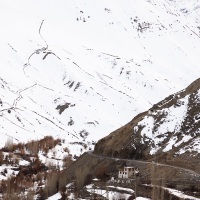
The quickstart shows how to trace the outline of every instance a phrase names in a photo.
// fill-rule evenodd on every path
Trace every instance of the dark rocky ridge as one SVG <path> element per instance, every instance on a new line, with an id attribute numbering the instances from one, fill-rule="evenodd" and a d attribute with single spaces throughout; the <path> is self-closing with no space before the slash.
<path id="1" fill-rule="evenodd" d="M 152 155 L 150 152 L 155 147 L 155 143 L 153 139 L 147 138 L 144 139 L 145 136 L 140 133 L 144 130 L 145 126 L 137 125 L 146 117 L 152 117 L 154 120 L 154 124 L 152 132 L 156 132 L 162 124 L 166 122 L 166 120 L 168 113 L 166 113 L 166 109 L 177 109 L 184 105 L 184 98 L 187 98 L 187 103 L 186 114 L 182 118 L 182 122 L 178 131 L 176 131 L 174 126 L 174 131 L 170 132 L 166 131 L 164 134 L 156 135 L 161 141 L 158 145 L 158 149 L 156 153 L 156 159 L 160 162 L 171 164 L 192 169 L 200 173 L 200 154 L 194 150 L 195 145 L 200 145 L 199 140 L 200 142 L 200 97 L 198 96 L 200 92 L 200 79 L 198 79 L 192 83 L 185 89 L 168 97 L 156 104 L 149 110 L 138 115 L 132 119 L 129 123 L 108 135 L 108 136 L 99 140 L 95 147 L 94 153 L 97 154 L 122 158 L 129 158 L 145 160 L 155 159 L 155 154 Z M 173 145 L 172 149 L 168 151 L 163 151 L 169 142 L 173 137 L 177 137 L 177 145 Z M 185 137 L 190 137 L 187 141 L 181 142 Z M 185 151 L 182 153 L 177 153 L 184 149 Z M 197 141 L 197 144 L 194 144 L 194 141 Z"/>

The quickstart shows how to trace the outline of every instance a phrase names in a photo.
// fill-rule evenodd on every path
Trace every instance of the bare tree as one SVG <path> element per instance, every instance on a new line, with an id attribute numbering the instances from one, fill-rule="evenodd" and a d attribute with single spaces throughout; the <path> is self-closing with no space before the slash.
<path id="1" fill-rule="evenodd" d="M 5 148 L 9 151 L 12 151 L 13 149 L 13 138 L 12 137 L 8 137 L 8 138 L 5 144 Z"/>
<path id="2" fill-rule="evenodd" d="M 0 151 L 0 165 L 3 164 L 4 156 L 2 151 Z"/>
<path id="3" fill-rule="evenodd" d="M 47 193 L 47 196 L 51 196 L 58 192 L 58 186 L 59 188 L 58 183 L 59 173 L 57 172 L 52 172 L 47 175 L 45 189 Z"/>
<path id="4" fill-rule="evenodd" d="M 68 169 L 71 165 L 73 163 L 72 156 L 70 155 L 66 156 L 63 158 L 63 168 Z"/>
<path id="5" fill-rule="evenodd" d="M 30 154 L 34 155 L 38 154 L 39 150 L 39 141 L 33 141 L 33 140 L 27 144 L 27 149 L 29 150 Z"/>
<path id="6" fill-rule="evenodd" d="M 80 166 L 78 167 L 77 168 L 75 172 L 76 182 L 76 190 L 78 194 L 79 192 L 83 187 L 85 184 L 87 177 L 89 173 L 89 169 L 85 167 L 84 168 Z"/>
<path id="7" fill-rule="evenodd" d="M 161 184 L 161 200 L 165 200 L 165 188 L 164 190 L 165 184 L 165 172 L 162 177 Z"/>
<path id="8" fill-rule="evenodd" d="M 27 196 L 27 200 L 34 200 L 34 192 L 35 194 L 34 190 L 28 190 Z"/>
<path id="9" fill-rule="evenodd" d="M 152 192 L 152 200 L 164 200 L 166 199 L 164 187 L 165 185 L 165 174 L 166 176 L 165 172 L 164 172 L 160 170 L 159 172 L 158 167 L 155 163 L 152 163 L 151 172 L 151 176 Z"/>
<path id="10" fill-rule="evenodd" d="M 154 168 L 156 168 L 154 163 L 152 163 L 151 170 L 151 177 L 152 191 L 152 200 L 156 200 L 156 169 Z"/>

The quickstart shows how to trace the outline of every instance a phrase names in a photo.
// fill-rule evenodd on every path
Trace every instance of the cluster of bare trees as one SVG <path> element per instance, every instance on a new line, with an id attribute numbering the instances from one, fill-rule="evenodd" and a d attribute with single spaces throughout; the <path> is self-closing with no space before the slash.
<path id="1" fill-rule="evenodd" d="M 2 194 L 2 198 L 6 200 L 8 199 L 17 200 L 32 200 L 37 193 L 38 199 L 42 200 L 60 191 L 64 200 L 66 196 L 66 174 L 69 167 L 72 163 L 72 157 L 70 154 L 63 159 L 63 166 L 64 170 L 61 171 L 59 168 L 55 168 L 54 166 L 50 167 L 45 166 L 40 160 L 38 156 L 38 152 L 46 153 L 57 145 L 61 143 L 61 139 L 55 139 L 51 136 L 47 136 L 40 140 L 33 140 L 25 144 L 23 143 L 14 144 L 12 139 L 8 139 L 4 147 L 0 151 L 0 165 L 4 164 L 8 164 L 12 166 L 14 164 L 18 164 L 19 160 L 23 158 L 27 161 L 29 161 L 29 165 L 25 166 L 21 166 L 17 165 L 18 174 L 13 173 L 9 178 L 6 168 L 1 173 L 8 177 L 7 180 L 2 180 L 0 183 L 0 193 Z M 69 153 L 69 149 L 65 148 L 65 151 Z"/>
<path id="2" fill-rule="evenodd" d="M 55 139 L 51 136 L 47 136 L 40 140 L 33 140 L 25 144 L 23 143 L 14 144 L 13 141 L 13 140 L 10 136 L 7 140 L 5 144 L 4 148 L 2 148 L 3 151 L 12 152 L 17 151 L 24 155 L 25 154 L 29 153 L 31 155 L 37 155 L 39 151 L 41 151 L 47 153 L 49 150 L 50 149 L 54 148 L 57 144 L 61 143 L 61 140 L 59 139 Z"/>
<path id="3" fill-rule="evenodd" d="M 26 179 L 21 179 L 18 177 L 10 177 L 5 181 L 3 181 L 1 182 L 0 191 L 2 194 L 3 200 L 11 200 L 9 199 L 16 200 L 33 200 L 34 198 L 34 192 L 32 189 L 28 189 L 33 187 L 33 183 L 25 180 Z M 24 189 L 27 188 L 27 190 Z M 26 190 L 26 194 L 25 192 Z"/>
<path id="4" fill-rule="evenodd" d="M 45 199 L 51 196 L 60 191 L 64 199 L 65 199 L 66 195 L 66 182 L 67 184 L 66 175 L 67 171 L 53 170 L 43 171 L 39 170 L 36 174 L 34 172 L 33 174 L 28 171 L 28 174 L 25 176 L 21 170 L 18 174 L 18 175 L 10 177 L 6 180 L 1 181 L 0 188 L 0 193 L 2 193 L 3 199 L 4 200 L 10 199 L 15 200 L 30 200 L 34 199 L 34 195 L 37 195 L 37 199 L 40 200 Z"/>

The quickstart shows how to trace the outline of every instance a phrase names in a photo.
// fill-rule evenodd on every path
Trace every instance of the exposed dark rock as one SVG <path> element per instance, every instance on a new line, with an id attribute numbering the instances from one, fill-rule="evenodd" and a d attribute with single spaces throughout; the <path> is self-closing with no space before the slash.
<path id="1" fill-rule="evenodd" d="M 70 107 L 71 103 L 66 103 L 62 105 L 58 105 L 56 108 L 58 111 L 59 109 L 59 114 L 62 114 L 65 110 L 66 109 Z"/>
<path id="2" fill-rule="evenodd" d="M 126 125 L 111 133 L 106 137 L 99 140 L 95 146 L 94 152 L 100 155 L 111 156 L 121 158 L 130 158 L 144 160 L 155 159 L 155 156 L 161 162 L 178 164 L 180 166 L 185 166 L 200 172 L 198 165 L 200 164 L 199 155 L 195 150 L 195 145 L 200 145 L 200 79 L 197 79 L 185 89 L 166 98 L 162 101 L 155 105 L 147 111 L 138 115 Z M 166 130 L 161 133 L 159 132 L 159 128 L 167 123 L 170 124 L 169 117 L 171 121 L 177 120 L 176 118 L 181 118 L 178 127 L 174 126 L 171 131 Z M 182 107 L 185 109 L 183 116 L 175 116 L 171 117 L 171 112 Z M 148 124 L 146 124 L 150 118 L 152 121 L 152 126 L 147 131 Z M 167 147 L 175 138 L 176 140 L 168 151 Z M 152 132 L 154 138 L 149 138 L 148 131 Z M 190 155 L 190 159 L 184 159 L 188 156 L 188 152 Z M 155 149 L 155 153 L 151 153 L 153 149 Z M 194 141 L 199 142 L 194 145 Z M 185 162 L 180 162 L 182 158 Z M 193 162 L 199 163 L 194 165 Z"/>

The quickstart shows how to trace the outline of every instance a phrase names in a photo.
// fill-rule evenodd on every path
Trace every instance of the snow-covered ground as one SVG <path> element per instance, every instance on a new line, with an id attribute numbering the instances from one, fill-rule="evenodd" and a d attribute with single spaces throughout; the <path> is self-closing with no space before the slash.
<path id="1" fill-rule="evenodd" d="M 161 0 L 157 3 L 153 0 L 100 0 L 95 1 L 89 0 L 77 0 L 73 1 L 59 0 L 21 0 L 17 1 L 11 0 L 0 0 L 0 24 L 1 28 L 0 49 L 0 146 L 4 145 L 8 137 L 12 137 L 15 142 L 23 142 L 32 139 L 39 139 L 47 135 L 51 135 L 55 137 L 64 138 L 72 153 L 78 155 L 82 152 L 91 148 L 96 141 L 127 122 L 137 114 L 147 109 L 170 94 L 184 88 L 195 79 L 199 77 L 200 50 L 199 7 L 199 1 L 177 1 Z"/>
<path id="2" fill-rule="evenodd" d="M 61 198 L 61 194 L 60 193 L 56 193 L 56 194 L 48 198 L 48 200 L 57 200 Z"/>
<path id="3" fill-rule="evenodd" d="M 113 200 L 116 199 L 116 200 L 120 198 L 127 199 L 132 195 L 127 194 L 122 192 L 112 191 L 108 189 L 109 190 L 104 190 L 96 188 L 95 189 L 93 184 L 91 184 L 86 186 L 87 191 L 93 195 L 94 193 Z M 187 195 L 180 191 L 175 189 L 168 188 L 164 188 L 164 189 L 170 191 L 168 192 L 174 195 L 174 196 L 179 197 L 184 199 L 193 200 L 199 200 L 200 198 L 197 198 Z M 60 198 L 61 198 L 60 192 L 48 198 L 48 200 L 56 200 Z M 134 193 L 134 191 L 130 189 L 121 187 L 114 188 L 120 190 Z M 142 197 L 138 197 L 134 200 L 151 200 L 148 198 Z M 72 199 L 74 199 L 74 197 L 73 193 L 67 198 Z M 110 188 L 112 188 L 111 185 Z M 80 200 L 82 199 L 80 198 L 79 198 Z"/>
<path id="4" fill-rule="evenodd" d="M 166 188 L 165 189 L 169 191 L 169 193 L 173 194 L 174 195 L 183 199 L 194 200 L 200 200 L 200 198 L 196 198 L 188 195 L 186 195 L 182 192 L 174 189 Z"/>
<path id="5" fill-rule="evenodd" d="M 126 193 L 125 194 L 126 190 L 128 192 L 130 192 L 130 189 L 121 187 L 119 188 L 115 188 L 121 190 L 125 191 L 124 192 L 123 194 L 123 192 L 114 191 L 106 190 L 96 188 L 95 189 L 93 184 L 92 184 L 87 186 L 86 187 L 88 192 L 92 194 L 94 194 L 94 193 L 102 196 L 108 199 L 114 199 L 112 200 L 122 199 L 122 198 L 127 200 L 131 195 Z M 131 193 L 134 193 L 133 189 L 132 191 L 131 189 Z"/>

